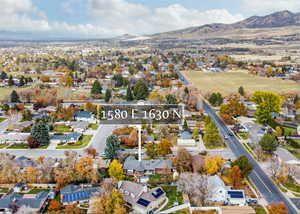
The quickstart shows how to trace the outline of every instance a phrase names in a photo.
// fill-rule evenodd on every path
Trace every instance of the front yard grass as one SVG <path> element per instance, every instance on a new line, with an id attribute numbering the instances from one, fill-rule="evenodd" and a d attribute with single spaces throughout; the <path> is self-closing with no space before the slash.
<path id="1" fill-rule="evenodd" d="M 0 144 L 0 149 L 6 148 L 8 145 L 6 144 Z"/>
<path id="2" fill-rule="evenodd" d="M 90 128 L 93 130 L 97 130 L 99 126 L 98 124 L 90 124 L 89 127 Z"/>
<path id="3" fill-rule="evenodd" d="M 9 149 L 30 149 L 27 144 L 14 144 L 8 147 L 6 148 Z M 43 145 L 37 148 L 33 148 L 36 149 L 47 149 L 48 145 Z"/>
<path id="4" fill-rule="evenodd" d="M 0 117 L 0 123 L 6 120 L 8 118 Z"/>
<path id="5" fill-rule="evenodd" d="M 92 138 L 92 135 L 83 135 L 81 139 L 77 142 L 73 144 L 65 145 L 58 146 L 55 148 L 60 149 L 78 149 L 86 147 L 88 145 Z"/>
<path id="6" fill-rule="evenodd" d="M 35 194 L 46 191 L 49 191 L 50 189 L 36 188 L 31 189 L 28 193 L 29 194 Z"/>
<path id="7" fill-rule="evenodd" d="M 238 136 L 243 140 L 247 140 L 249 138 L 249 134 L 244 132 L 240 132 L 239 134 L 238 132 Z"/>
<path id="8" fill-rule="evenodd" d="M 54 127 L 54 131 L 57 132 L 61 133 L 70 132 L 72 131 L 70 127 L 65 125 L 57 125 Z"/>
<path id="9" fill-rule="evenodd" d="M 294 192 L 300 193 L 300 186 L 296 184 L 291 180 L 286 181 L 288 182 L 283 183 L 283 186 L 290 190 Z"/>
<path id="10" fill-rule="evenodd" d="M 167 205 L 163 208 L 165 209 L 169 209 L 175 206 L 175 202 L 179 203 L 177 205 L 183 204 L 183 197 L 182 193 L 177 191 L 177 187 L 175 186 L 166 185 L 162 185 L 163 190 L 166 192 L 166 195 L 169 200 Z"/>

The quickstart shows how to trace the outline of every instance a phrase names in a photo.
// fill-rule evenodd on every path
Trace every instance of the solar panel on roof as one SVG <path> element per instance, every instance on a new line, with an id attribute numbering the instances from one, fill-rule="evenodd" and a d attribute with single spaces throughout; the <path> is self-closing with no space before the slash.
<path id="1" fill-rule="evenodd" d="M 150 203 L 150 202 L 144 199 L 140 198 L 137 202 L 139 204 L 145 207 L 147 207 Z"/>
<path id="2" fill-rule="evenodd" d="M 159 198 L 160 196 L 164 194 L 164 193 L 161 188 L 159 188 L 154 192 L 152 194 L 155 198 Z"/>
<path id="3" fill-rule="evenodd" d="M 242 191 L 228 191 L 228 195 L 229 194 L 231 198 L 244 198 L 244 195 Z"/>

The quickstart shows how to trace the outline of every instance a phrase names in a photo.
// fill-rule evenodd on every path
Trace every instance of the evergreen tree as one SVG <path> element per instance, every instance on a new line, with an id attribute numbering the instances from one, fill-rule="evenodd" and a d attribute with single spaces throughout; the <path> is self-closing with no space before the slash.
<path id="1" fill-rule="evenodd" d="M 109 89 L 107 89 L 105 95 L 105 102 L 109 102 L 111 98 L 112 94 L 111 95 L 111 90 Z"/>
<path id="2" fill-rule="evenodd" d="M 124 79 L 122 75 L 120 74 L 116 74 L 118 75 L 114 75 L 112 79 L 115 80 L 115 85 L 116 87 L 120 87 L 123 86 L 124 82 Z"/>
<path id="3" fill-rule="evenodd" d="M 240 86 L 238 90 L 238 93 L 242 96 L 246 95 L 245 94 L 245 92 L 243 86 Z"/>
<path id="4" fill-rule="evenodd" d="M 188 131 L 189 129 L 188 125 L 186 120 L 184 120 L 183 129 L 184 131 Z"/>
<path id="5" fill-rule="evenodd" d="M 278 145 L 279 145 L 277 140 L 276 137 L 270 134 L 267 134 L 263 136 L 259 143 L 263 151 L 270 153 L 272 153 L 277 150 Z"/>
<path id="6" fill-rule="evenodd" d="M 112 160 L 117 159 L 117 151 L 119 150 L 120 146 L 119 138 L 115 136 L 109 136 L 106 141 L 106 145 L 104 153 L 106 159 L 108 159 Z"/>
<path id="7" fill-rule="evenodd" d="M 97 95 L 102 94 L 102 87 L 99 81 L 97 80 L 95 80 L 92 87 L 91 92 L 92 95 Z"/>
<path id="8" fill-rule="evenodd" d="M 140 100 L 144 100 L 148 97 L 149 93 L 148 86 L 143 80 L 140 80 L 135 84 L 133 92 L 134 94 L 135 99 Z"/>
<path id="9" fill-rule="evenodd" d="M 134 99 L 131 88 L 129 85 L 127 88 L 126 96 L 126 100 L 129 101 L 133 101 Z"/>
<path id="10" fill-rule="evenodd" d="M 19 86 L 21 87 L 25 85 L 25 80 L 24 76 L 21 76 L 19 80 Z"/>
<path id="11" fill-rule="evenodd" d="M 49 129 L 48 125 L 45 121 L 41 120 L 37 122 L 33 125 L 31 132 L 31 136 L 35 138 L 39 144 L 44 145 L 49 144 L 50 140 Z"/>
<path id="12" fill-rule="evenodd" d="M 2 71 L 0 75 L 0 79 L 3 79 L 1 80 L 7 79 L 8 76 L 6 72 Z"/>
<path id="13" fill-rule="evenodd" d="M 15 103 L 19 102 L 19 96 L 15 90 L 13 90 L 10 96 L 10 98 L 11 102 L 15 102 Z"/>
<path id="14" fill-rule="evenodd" d="M 177 100 L 175 96 L 170 94 L 169 93 L 166 97 L 166 104 L 172 105 L 170 104 L 176 104 L 177 102 Z"/>
<path id="15" fill-rule="evenodd" d="M 8 84 L 9 86 L 13 86 L 14 85 L 14 81 L 12 75 L 9 76 Z"/>
<path id="16" fill-rule="evenodd" d="M 239 169 L 240 167 L 242 177 L 247 177 L 251 174 L 253 167 L 253 165 L 251 164 L 246 156 L 240 156 L 240 157 L 233 162 L 232 162 L 231 166 L 233 167 L 235 166 L 239 166 Z"/>

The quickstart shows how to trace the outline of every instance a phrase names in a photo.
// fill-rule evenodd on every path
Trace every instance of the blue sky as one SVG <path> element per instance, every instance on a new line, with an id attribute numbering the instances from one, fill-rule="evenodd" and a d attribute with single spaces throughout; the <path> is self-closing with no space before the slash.
<path id="1" fill-rule="evenodd" d="M 231 23 L 236 22 L 253 15 L 264 15 L 274 11 L 285 10 L 290 10 L 294 12 L 300 11 L 300 0 L 208 0 L 210 1 L 202 0 L 0 0 L 1 7 L 0 8 L 1 17 L 0 22 L 0 30 L 11 31 L 30 32 L 60 37 L 65 36 L 92 38 L 97 38 L 115 36 L 127 33 L 131 34 L 142 35 L 179 29 L 194 26 L 218 22 L 219 23 Z"/>

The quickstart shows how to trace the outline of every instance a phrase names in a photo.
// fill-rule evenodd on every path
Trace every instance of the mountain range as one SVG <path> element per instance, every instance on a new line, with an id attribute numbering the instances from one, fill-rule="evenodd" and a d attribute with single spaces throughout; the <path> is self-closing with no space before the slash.
<path id="1" fill-rule="evenodd" d="M 133 41 L 153 39 L 191 39 L 214 38 L 237 38 L 246 37 L 250 39 L 254 37 L 260 37 L 262 38 L 271 35 L 282 36 L 295 35 L 300 35 L 300 13 L 295 13 L 285 10 L 263 16 L 253 16 L 241 21 L 231 24 L 214 23 L 200 26 L 190 27 L 184 29 L 161 33 L 151 34 L 153 35 L 140 36 L 127 34 L 109 39 L 111 40 L 126 41 Z M 45 38 L 45 35 L 31 32 L 20 32 L 0 31 L 0 40 L 55 40 L 59 39 L 66 40 L 73 40 L 77 38 L 58 38 L 48 34 Z"/>
<path id="2" fill-rule="evenodd" d="M 270 29 L 275 32 L 283 30 L 281 28 L 293 27 L 296 31 L 292 32 L 294 33 L 300 33 L 300 13 L 293 13 L 286 10 L 273 13 L 269 15 L 263 16 L 253 16 L 241 21 L 231 24 L 224 24 L 218 23 L 208 24 L 196 27 L 191 27 L 179 30 L 156 34 L 152 35 L 152 38 L 177 38 L 186 39 L 207 37 L 214 36 L 221 36 L 221 37 L 234 34 L 234 32 L 247 33 L 256 32 L 254 33 L 260 32 L 263 30 L 270 31 Z M 291 33 L 291 32 L 280 32 L 283 33 Z"/>

